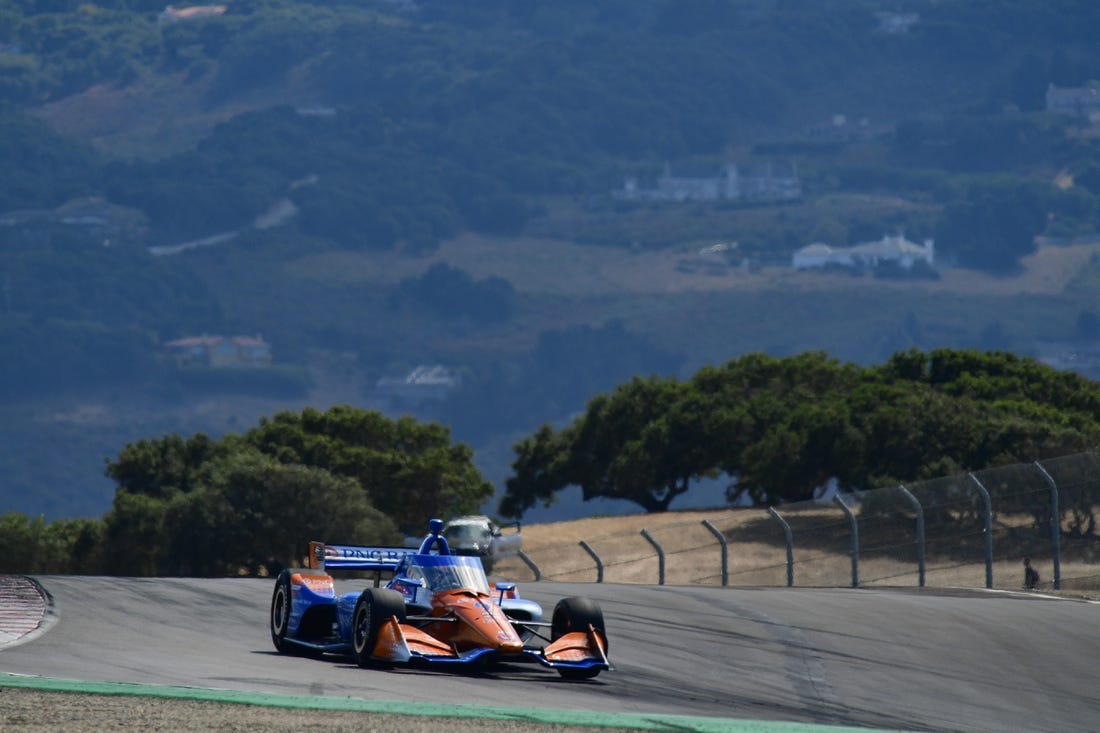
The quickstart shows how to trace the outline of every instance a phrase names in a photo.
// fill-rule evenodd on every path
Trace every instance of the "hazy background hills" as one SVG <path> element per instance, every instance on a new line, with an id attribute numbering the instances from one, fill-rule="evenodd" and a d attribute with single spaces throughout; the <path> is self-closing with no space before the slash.
<path id="1" fill-rule="evenodd" d="M 1087 109 L 1048 110 L 1048 86 L 1086 90 L 1100 77 L 1095 45 L 1100 9 L 1094 2 L 646 1 L 515 3 L 503 0 L 311 2 L 232 0 L 200 10 L 145 1 L 0 0 L 0 471 L 0 509 L 58 518 L 102 515 L 114 491 L 102 463 L 130 440 L 173 433 L 242 431 L 278 410 L 346 403 L 442 421 L 475 449 L 482 472 L 499 486 L 508 473 L 511 444 L 544 422 L 559 422 L 581 410 L 589 397 L 637 374 L 681 374 L 752 351 L 784 355 L 812 349 L 862 363 L 879 362 L 902 347 L 980 347 L 1036 355 L 1090 374 L 1100 325 L 1095 237 L 1100 190 L 1100 142 Z M 792 254 L 814 241 L 840 248 L 900 233 L 915 242 L 935 240 L 935 267 L 850 273 L 793 270 Z M 729 163 L 745 176 L 782 171 L 799 183 L 795 198 L 652 201 L 620 196 L 628 177 L 648 192 L 665 172 L 687 179 L 717 178 Z M 270 348 L 270 360 L 224 368 L 182 358 L 172 341 L 201 336 L 249 337 Z M 430 384 L 402 385 L 419 366 L 441 366 Z"/>

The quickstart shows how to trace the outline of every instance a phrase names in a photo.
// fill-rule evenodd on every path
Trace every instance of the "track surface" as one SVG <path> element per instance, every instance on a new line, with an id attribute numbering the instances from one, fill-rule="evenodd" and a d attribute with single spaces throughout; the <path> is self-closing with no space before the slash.
<path id="1" fill-rule="evenodd" d="M 585 683 L 566 683 L 541 666 L 509 665 L 478 676 L 419 670 L 367 671 L 339 659 L 316 660 L 279 656 L 271 646 L 267 618 L 273 582 L 255 579 L 133 579 L 45 576 L 37 578 L 53 597 L 59 620 L 49 631 L 28 642 L 0 650 L 0 671 L 63 678 L 450 704 L 529 707 L 745 718 L 912 730 L 961 731 L 1094 731 L 1100 729 L 1100 605 L 1024 595 L 904 590 L 762 589 L 544 583 L 521 586 L 523 596 L 541 602 L 548 615 L 558 597 L 585 594 L 603 606 L 615 670 Z"/>

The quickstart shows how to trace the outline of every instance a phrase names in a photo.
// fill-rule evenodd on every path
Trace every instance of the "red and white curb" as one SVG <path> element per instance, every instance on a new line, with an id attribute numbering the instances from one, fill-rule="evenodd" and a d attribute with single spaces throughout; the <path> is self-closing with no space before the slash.
<path id="1" fill-rule="evenodd" d="M 35 581 L 28 577 L 15 575 L 0 575 L 0 648 L 31 638 L 46 628 L 48 620 L 52 614 L 52 600 L 46 591 Z"/>

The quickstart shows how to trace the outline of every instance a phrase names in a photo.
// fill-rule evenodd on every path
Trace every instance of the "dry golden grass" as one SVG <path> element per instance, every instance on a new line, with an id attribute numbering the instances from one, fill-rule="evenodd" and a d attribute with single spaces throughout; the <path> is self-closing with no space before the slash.
<path id="1" fill-rule="evenodd" d="M 524 552 L 538 567 L 543 581 L 596 582 L 598 575 L 597 563 L 579 543 L 586 542 L 603 562 L 603 582 L 658 584 L 660 568 L 657 551 L 641 533 L 644 529 L 660 544 L 665 556 L 665 583 L 671 585 L 719 585 L 721 581 L 721 545 L 703 523 L 706 519 L 728 539 L 728 584 L 737 587 L 787 585 L 786 543 L 783 528 L 762 509 L 720 509 L 592 518 L 523 526 Z M 839 508 L 815 506 L 784 512 L 794 532 L 793 585 L 801 587 L 850 587 L 852 574 L 848 521 Z M 915 532 L 905 524 L 875 527 L 862 520 L 859 565 L 860 586 L 919 586 Z M 928 537 L 925 582 L 928 587 L 985 588 L 985 568 L 980 538 L 963 534 L 958 537 Z M 1019 517 L 1002 517 L 995 529 L 993 575 L 995 589 L 1020 590 L 1023 574 L 1020 558 L 1029 551 L 1015 533 L 1025 520 Z M 1100 597 L 1100 566 L 1080 553 L 1064 553 L 1060 569 L 1064 595 Z M 535 574 L 520 557 L 499 560 L 493 574 L 520 581 L 533 581 Z M 1042 575 L 1043 590 L 1049 591 L 1053 572 L 1049 557 L 1036 552 L 1035 563 Z"/>

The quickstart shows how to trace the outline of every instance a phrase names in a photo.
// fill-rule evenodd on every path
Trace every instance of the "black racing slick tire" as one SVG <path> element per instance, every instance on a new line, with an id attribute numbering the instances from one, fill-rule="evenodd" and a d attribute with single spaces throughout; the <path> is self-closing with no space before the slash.
<path id="1" fill-rule="evenodd" d="M 399 622 L 404 622 L 406 616 L 404 599 L 401 594 L 393 590 L 378 588 L 368 588 L 360 595 L 353 612 L 352 635 L 352 656 L 359 667 L 368 667 L 373 665 L 372 653 L 377 642 L 379 629 L 395 615 Z"/>
<path id="2" fill-rule="evenodd" d="M 607 652 L 609 648 L 602 611 L 599 605 L 591 599 L 580 597 L 570 597 L 559 600 L 556 605 L 551 620 L 551 641 L 555 641 L 566 634 L 577 631 L 588 631 L 590 625 L 599 631 L 604 643 L 604 651 Z M 587 679 L 597 676 L 601 670 L 596 668 L 583 670 L 567 669 L 560 669 L 559 674 L 565 679 Z"/>
<path id="3" fill-rule="evenodd" d="M 287 641 L 292 595 L 290 578 L 292 573 L 288 570 L 283 570 L 277 577 L 272 599 L 270 618 L 270 625 L 272 641 L 277 651 L 284 654 L 297 654 L 299 647 L 291 642 Z"/>

